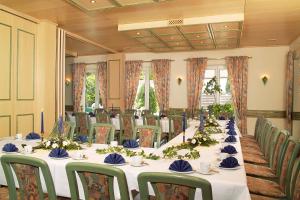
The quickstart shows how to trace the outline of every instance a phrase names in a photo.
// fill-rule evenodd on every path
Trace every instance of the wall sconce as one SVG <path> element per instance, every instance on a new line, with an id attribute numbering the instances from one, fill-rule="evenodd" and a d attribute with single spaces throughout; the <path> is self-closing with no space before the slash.
<path id="1" fill-rule="evenodd" d="M 178 85 L 180 85 L 182 81 L 182 78 L 181 77 L 177 77 L 177 81 Z"/>
<path id="2" fill-rule="evenodd" d="M 66 79 L 65 81 L 65 85 L 68 86 L 70 85 L 71 81 L 70 79 Z"/>
<path id="3" fill-rule="evenodd" d="M 261 79 L 264 85 L 266 85 L 269 79 L 269 76 L 265 74 L 261 76 Z"/>

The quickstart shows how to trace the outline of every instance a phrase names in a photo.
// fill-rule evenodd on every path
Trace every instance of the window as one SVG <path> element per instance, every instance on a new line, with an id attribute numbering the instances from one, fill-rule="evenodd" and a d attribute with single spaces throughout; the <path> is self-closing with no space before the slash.
<path id="1" fill-rule="evenodd" d="M 85 80 L 85 87 L 83 92 L 84 96 L 83 94 L 82 104 L 84 107 L 85 112 L 93 112 L 95 108 L 102 107 L 101 105 L 101 101 L 99 91 L 99 87 L 97 71 L 97 67 L 93 65 L 89 66 L 87 66 Z M 98 107 L 96 106 L 98 103 Z"/>
<path id="2" fill-rule="evenodd" d="M 149 110 L 153 113 L 158 113 L 159 109 L 155 94 L 155 90 L 154 85 L 153 76 L 151 72 L 150 65 L 145 65 L 142 70 L 139 82 L 136 98 L 135 100 L 134 109 Z"/>
<path id="3" fill-rule="evenodd" d="M 204 80 L 204 84 L 202 88 L 201 99 L 201 106 L 206 107 L 209 105 L 216 103 L 223 104 L 227 103 L 231 103 L 231 95 L 229 82 L 228 78 L 228 74 L 227 70 L 225 66 L 208 66 L 205 72 Z M 214 95 L 208 95 L 204 93 L 205 86 L 215 75 L 217 81 L 220 85 L 222 91 L 220 94 L 218 93 Z"/>

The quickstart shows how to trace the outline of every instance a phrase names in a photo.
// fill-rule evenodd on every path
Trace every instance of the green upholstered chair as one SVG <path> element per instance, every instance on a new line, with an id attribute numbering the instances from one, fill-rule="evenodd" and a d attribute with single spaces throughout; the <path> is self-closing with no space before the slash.
<path id="1" fill-rule="evenodd" d="M 134 129 L 134 139 L 140 138 L 139 139 L 139 143 L 141 147 L 150 147 L 150 148 L 154 147 L 154 143 L 156 142 L 157 146 L 156 144 L 157 149 L 160 145 L 161 135 L 161 131 L 160 127 L 154 126 L 136 126 Z"/>
<path id="2" fill-rule="evenodd" d="M 279 175 L 277 180 L 275 181 L 266 180 L 264 179 L 247 176 L 247 182 L 250 193 L 270 197 L 282 199 L 287 199 L 291 192 L 291 185 L 290 183 L 292 179 L 292 172 L 294 164 L 296 160 L 299 156 L 300 150 L 300 143 L 296 140 L 291 137 L 287 141 L 287 143 L 284 148 L 283 152 L 279 159 L 279 165 L 278 169 Z"/>
<path id="3" fill-rule="evenodd" d="M 131 114 L 121 114 L 119 118 L 120 122 L 120 139 L 119 143 L 122 144 L 123 144 L 124 140 L 134 139 L 133 135 L 135 124 L 135 120 L 133 115 Z"/>
<path id="4" fill-rule="evenodd" d="M 89 135 L 90 143 L 107 144 L 114 140 L 115 131 L 115 127 L 111 124 L 103 123 L 96 123 L 91 126 L 91 127 Z"/>
<path id="5" fill-rule="evenodd" d="M 76 125 L 75 131 L 77 135 L 88 135 L 89 133 L 90 122 L 90 118 L 88 114 L 84 112 L 76 112 L 74 113 L 75 117 Z"/>
<path id="6" fill-rule="evenodd" d="M 51 175 L 49 168 L 46 162 L 42 160 L 35 158 L 25 156 L 17 155 L 3 155 L 1 158 L 1 162 L 7 182 L 9 191 L 9 200 L 14 200 L 18 199 L 18 197 L 13 173 L 16 175 L 19 187 L 19 194 L 21 200 L 28 199 L 44 200 L 43 199 L 55 200 L 57 199 L 53 181 Z M 42 187 L 40 174 L 39 171 L 41 171 L 43 175 L 47 190 L 48 194 L 44 194 Z"/>
<path id="7" fill-rule="evenodd" d="M 108 123 L 110 124 L 111 122 L 109 114 L 104 112 L 99 112 L 95 114 L 96 119 L 96 123 Z"/>
<path id="8" fill-rule="evenodd" d="M 169 140 L 173 139 L 175 137 L 181 133 L 183 132 L 183 122 L 182 124 L 183 116 L 181 115 L 170 115 L 168 116 L 169 120 Z M 187 122 L 186 120 L 186 124 L 187 126 Z"/>
<path id="9" fill-rule="evenodd" d="M 85 199 L 105 199 L 105 200 L 109 199 L 113 200 L 115 199 L 114 194 L 114 185 L 113 187 L 114 178 L 116 178 L 119 186 L 120 196 L 121 200 L 129 200 L 129 194 L 126 177 L 124 172 L 120 169 L 110 166 L 101 164 L 87 163 L 77 162 L 73 162 L 66 165 L 66 169 L 72 200 L 78 200 L 79 199 L 78 183 L 76 178 L 76 174 L 78 174 L 83 187 Z"/>
<path id="10" fill-rule="evenodd" d="M 292 173 L 291 178 L 292 176 L 291 183 L 291 187 L 290 185 L 291 191 L 291 192 L 289 196 L 289 199 L 297 200 L 300 199 L 300 156 L 295 162 L 294 167 L 293 165 Z"/>
<path id="11" fill-rule="evenodd" d="M 245 135 L 240 139 L 242 140 L 246 140 L 246 141 L 250 140 L 254 141 L 256 140 L 259 129 L 259 128 L 261 124 L 264 120 L 265 119 L 261 116 L 259 116 L 256 120 L 254 132 L 254 135 Z"/>
<path id="12" fill-rule="evenodd" d="M 264 166 L 256 164 L 244 163 L 246 174 L 251 176 L 264 178 L 269 179 L 275 179 L 279 177 L 279 172 L 278 170 L 281 162 L 280 158 L 281 158 L 282 153 L 284 153 L 285 146 L 287 145 L 287 140 L 290 134 L 286 131 L 280 131 L 277 136 L 276 132 L 272 133 L 274 134 L 273 138 L 270 143 L 270 153 L 269 162 L 268 166 Z"/>
<path id="13" fill-rule="evenodd" d="M 74 122 L 69 121 L 65 121 L 64 123 L 63 121 L 64 131 L 62 135 L 64 137 L 66 137 L 72 140 L 73 140 L 74 137 L 75 127 L 76 126 Z M 55 137 L 59 135 L 58 126 L 58 122 L 55 122 L 54 126 L 49 137 Z"/>
<path id="14" fill-rule="evenodd" d="M 151 114 L 145 114 L 147 115 L 143 115 L 143 124 L 146 125 L 154 126 L 158 126 L 160 127 L 159 117 L 155 115 Z"/>
<path id="15" fill-rule="evenodd" d="M 151 183 L 157 200 L 179 199 L 184 200 L 195 200 L 195 192 L 198 187 L 202 190 L 202 200 L 213 200 L 212 194 L 212 190 L 211 185 L 207 180 L 196 177 L 180 174 L 163 173 L 155 172 L 145 172 L 138 175 L 138 179 L 140 198 L 142 200 L 149 200 L 150 198 L 148 186 L 148 183 Z"/>

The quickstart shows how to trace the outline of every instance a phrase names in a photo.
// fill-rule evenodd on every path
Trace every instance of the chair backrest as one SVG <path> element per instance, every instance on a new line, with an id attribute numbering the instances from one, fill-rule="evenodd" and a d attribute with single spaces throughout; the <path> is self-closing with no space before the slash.
<path id="1" fill-rule="evenodd" d="M 292 174 L 291 176 L 292 178 L 290 184 L 291 191 L 289 195 L 288 193 L 288 199 L 293 200 L 299 200 L 300 198 L 300 156 L 295 162 L 292 170 Z"/>
<path id="2" fill-rule="evenodd" d="M 270 160 L 272 152 L 274 151 L 275 142 L 277 139 L 280 131 L 276 126 L 272 126 L 270 130 L 270 134 L 268 136 L 265 140 L 265 148 L 262 150 L 264 150 L 264 154 L 266 158 Z"/>
<path id="3" fill-rule="evenodd" d="M 69 121 L 65 121 L 64 123 L 63 121 L 63 126 L 64 130 L 62 134 L 63 137 L 66 137 L 72 140 L 73 140 L 74 135 L 75 127 L 76 126 L 74 122 Z M 58 130 L 58 122 L 55 122 L 54 126 L 49 137 L 54 137 L 59 135 L 60 134 Z"/>
<path id="4" fill-rule="evenodd" d="M 134 115 L 136 112 L 136 110 L 134 109 L 126 109 L 125 112 L 125 114 L 130 114 Z"/>
<path id="5" fill-rule="evenodd" d="M 118 179 L 117 180 L 120 192 L 120 196 L 121 200 L 129 200 L 129 193 L 125 173 L 121 169 L 101 164 L 87 163 L 77 162 L 73 162 L 66 165 L 66 169 L 72 200 L 76 200 L 80 199 L 79 195 L 78 184 L 76 177 L 76 174 L 78 174 L 83 187 L 85 199 L 114 199 L 114 185 L 113 187 L 114 178 Z"/>
<path id="6" fill-rule="evenodd" d="M 169 118 L 169 135 L 171 138 L 169 140 L 175 137 L 181 133 L 182 131 L 183 133 L 183 122 L 182 124 L 183 117 L 180 115 L 170 115 L 168 116 Z M 186 123 L 187 125 L 187 122 Z"/>
<path id="7" fill-rule="evenodd" d="M 159 119 L 159 117 L 151 114 L 146 114 L 148 115 L 144 115 L 143 118 L 143 122 L 145 125 L 156 126 L 160 126 Z"/>
<path id="8" fill-rule="evenodd" d="M 153 172 L 145 172 L 138 175 L 138 181 L 141 200 L 149 200 L 149 194 L 148 183 L 151 183 L 157 200 L 178 199 L 177 197 L 179 196 L 181 200 L 195 200 L 195 192 L 198 187 L 202 190 L 202 200 L 213 200 L 212 194 L 212 190 L 211 185 L 207 180 L 196 177 L 180 174 L 176 174 Z"/>
<path id="9" fill-rule="evenodd" d="M 89 139 L 91 143 L 93 142 L 99 144 L 109 144 L 111 140 L 112 142 L 114 139 L 115 132 L 115 128 L 112 124 L 102 123 L 96 123 L 91 126 L 91 127 L 89 135 Z M 94 134 L 95 132 L 95 136 L 94 138 Z"/>
<path id="10" fill-rule="evenodd" d="M 289 136 L 289 133 L 287 131 L 282 130 L 279 134 L 277 139 L 273 142 L 275 142 L 274 149 L 271 155 L 270 160 L 270 165 L 272 169 L 276 172 L 276 175 L 279 175 L 279 169 L 278 165 L 280 164 L 280 160 L 279 160 L 286 144 L 286 142 Z"/>
<path id="11" fill-rule="evenodd" d="M 89 131 L 90 119 L 88 114 L 84 112 L 75 112 L 74 115 L 75 115 L 76 125 L 76 133 L 79 134 L 84 135 L 88 135 L 89 133 Z"/>
<path id="12" fill-rule="evenodd" d="M 107 111 L 103 108 L 96 108 L 94 111 L 95 115 L 99 113 L 106 113 L 107 115 Z"/>
<path id="13" fill-rule="evenodd" d="M 182 108 L 169 108 L 168 113 L 170 115 L 181 115 L 184 111 L 184 109 Z"/>
<path id="14" fill-rule="evenodd" d="M 98 114 L 97 112 L 95 116 L 96 118 L 96 122 L 99 123 L 111 123 L 110 117 L 109 114 L 108 114 L 104 112 L 98 112 Z"/>
<path id="15" fill-rule="evenodd" d="M 131 114 L 121 114 L 119 118 L 120 120 L 120 143 L 122 144 L 124 140 L 126 140 L 133 139 L 134 125 L 134 116 Z"/>
<path id="16" fill-rule="evenodd" d="M 263 120 L 263 117 L 261 116 L 260 115 L 257 119 L 255 124 L 254 137 L 257 138 L 257 134 L 259 130 L 259 128 Z"/>
<path id="17" fill-rule="evenodd" d="M 266 118 L 262 118 L 261 122 L 259 123 L 257 132 L 256 137 L 256 139 L 258 142 L 262 134 L 264 128 L 267 122 L 267 119 Z"/>
<path id="18" fill-rule="evenodd" d="M 42 160 L 36 158 L 18 155 L 3 155 L 1 158 L 1 162 L 7 182 L 9 190 L 9 199 L 14 200 L 18 199 L 17 196 L 17 192 L 13 173 L 16 175 L 19 187 L 19 190 L 22 200 L 27 199 L 32 199 L 41 200 L 46 199 L 43 191 L 41 182 L 40 171 L 42 172 L 48 194 L 48 198 L 47 199 L 52 200 L 56 200 L 56 194 L 51 174 L 48 166 L 46 162 Z"/>
<path id="19" fill-rule="evenodd" d="M 265 139 L 270 132 L 272 126 L 271 122 L 267 120 L 263 127 L 259 138 L 258 143 L 261 149 L 264 149 Z"/>
<path id="20" fill-rule="evenodd" d="M 160 147 L 161 131 L 160 127 L 154 126 L 136 126 L 134 130 L 134 137 L 136 140 L 138 135 L 139 137 L 139 145 L 142 147 L 150 147 L 150 148 L 154 147 L 154 142 L 156 142 L 156 147 Z"/>
<path id="21" fill-rule="evenodd" d="M 279 174 L 279 181 L 280 189 L 286 193 L 287 195 L 290 191 L 290 186 L 289 184 L 291 179 L 292 169 L 293 166 L 295 161 L 300 155 L 300 142 L 295 139 L 291 137 L 290 136 L 285 146 L 282 154 L 280 159 Z"/>

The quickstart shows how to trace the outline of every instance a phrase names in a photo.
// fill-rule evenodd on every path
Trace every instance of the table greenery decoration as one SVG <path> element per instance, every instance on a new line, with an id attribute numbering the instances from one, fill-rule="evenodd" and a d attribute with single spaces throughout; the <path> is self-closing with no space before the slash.
<path id="1" fill-rule="evenodd" d="M 220 126 L 216 119 L 214 115 L 208 115 L 205 121 L 205 122 L 204 126 L 207 127 L 219 127 Z"/>
<path id="2" fill-rule="evenodd" d="M 209 126 L 204 128 L 204 132 L 208 133 L 209 134 L 216 134 L 223 133 L 223 130 L 221 128 L 213 126 Z"/>
<path id="3" fill-rule="evenodd" d="M 211 137 L 209 132 L 203 131 L 203 132 L 198 130 L 197 131 L 192 138 L 188 139 L 189 145 L 193 148 L 197 146 L 208 146 L 206 147 L 217 144 L 218 142 L 218 141 L 212 138 Z"/>
<path id="4" fill-rule="evenodd" d="M 126 155 L 127 157 L 140 156 L 141 156 L 146 159 L 156 160 L 160 159 L 160 156 L 156 155 L 152 153 L 148 154 L 146 154 L 144 150 L 140 151 L 141 152 L 133 151 L 131 150 L 126 148 L 120 147 L 107 147 L 109 148 L 100 149 L 96 149 L 96 152 L 99 154 L 116 153 L 118 153 Z"/>
<path id="5" fill-rule="evenodd" d="M 38 149 L 51 150 L 57 148 L 62 148 L 66 150 L 79 150 L 83 148 L 78 144 L 78 143 L 71 140 L 65 137 L 50 137 L 52 138 L 45 139 L 37 146 L 33 148 Z"/>
<path id="6" fill-rule="evenodd" d="M 196 159 L 200 157 L 200 155 L 199 151 L 194 148 L 194 147 L 190 145 L 190 142 L 186 142 L 179 145 L 169 147 L 164 150 L 163 151 L 164 158 L 173 159 L 171 158 L 182 159 Z M 178 154 L 178 151 L 182 150 L 185 149 L 190 152 L 188 152 L 183 155 Z"/>

